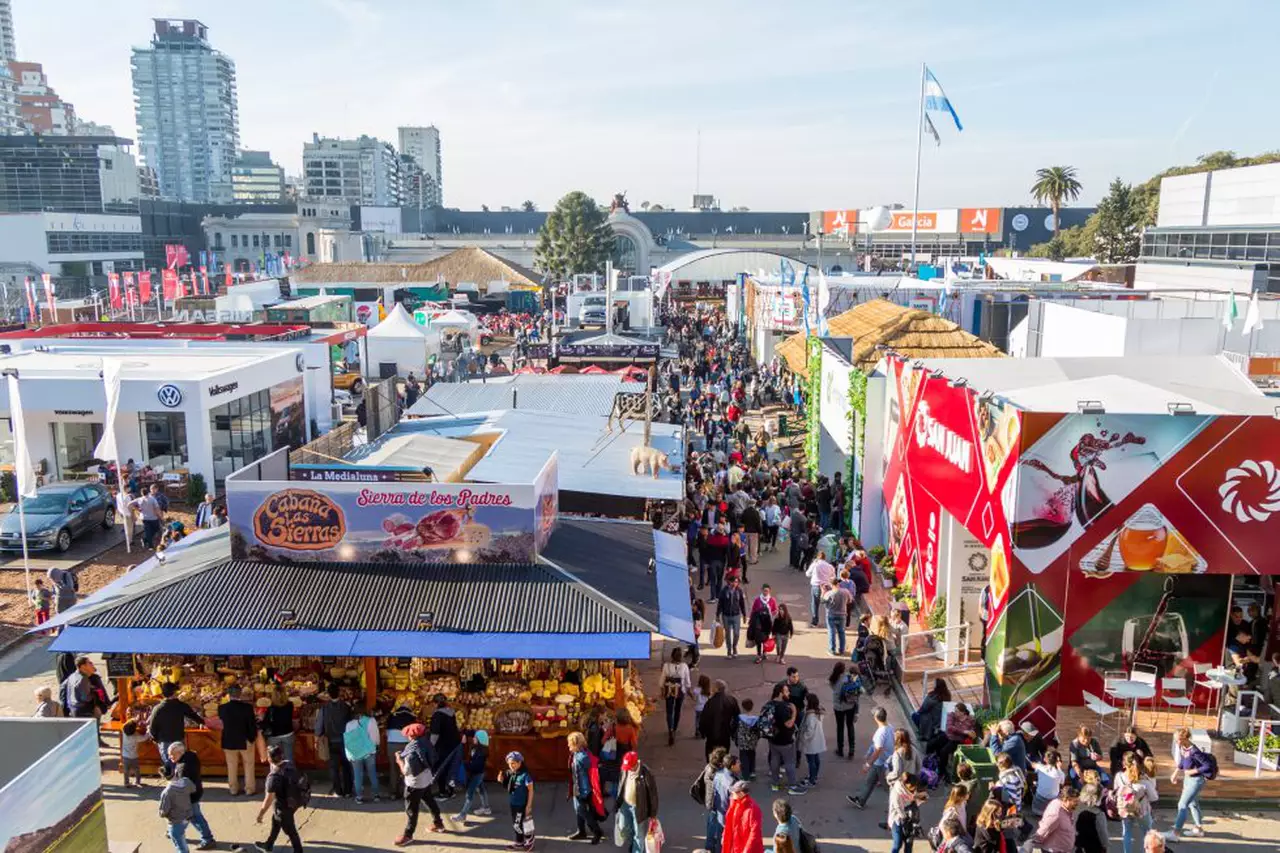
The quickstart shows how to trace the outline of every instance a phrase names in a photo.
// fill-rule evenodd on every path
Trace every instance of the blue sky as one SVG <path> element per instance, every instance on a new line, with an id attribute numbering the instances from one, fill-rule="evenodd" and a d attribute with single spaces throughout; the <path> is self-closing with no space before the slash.
<path id="1" fill-rule="evenodd" d="M 128 49 L 148 42 L 151 17 L 197 17 L 210 27 L 211 42 L 237 62 L 242 146 L 267 150 L 293 174 L 300 169 L 301 145 L 314 132 L 335 136 L 376 135 L 395 143 L 398 124 L 436 124 L 443 138 L 445 203 L 467 209 L 518 204 L 528 197 L 544 209 L 569 190 L 582 189 L 601 199 L 624 189 L 631 201 L 687 207 L 696 185 L 729 206 L 797 211 L 911 201 L 920 62 L 928 62 L 963 119 L 963 134 L 941 124 L 942 148 L 926 140 L 920 207 L 1024 204 L 1037 166 L 1075 165 L 1085 185 L 1084 202 L 1097 200 L 1113 176 L 1139 182 L 1161 169 L 1218 148 L 1254 153 L 1280 145 L 1273 60 L 1280 2 L 1255 0 L 1224 5 L 1183 0 L 922 2 L 915 0 L 786 3 L 721 0 L 625 2 L 370 0 L 55 0 L 13 0 L 19 57 L 43 63 L 53 85 L 83 118 L 113 125 L 120 134 L 135 137 Z M 701 170 L 694 168 L 701 130 Z"/>

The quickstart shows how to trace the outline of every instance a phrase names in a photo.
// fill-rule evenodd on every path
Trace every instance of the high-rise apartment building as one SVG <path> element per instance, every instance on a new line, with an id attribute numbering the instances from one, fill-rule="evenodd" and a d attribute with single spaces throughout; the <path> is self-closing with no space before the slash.
<path id="1" fill-rule="evenodd" d="M 72 105 L 63 101 L 50 86 L 41 63 L 10 61 L 6 64 L 16 85 L 17 105 L 24 132 L 45 135 L 70 135 L 77 132 L 75 113 Z"/>
<path id="2" fill-rule="evenodd" d="M 233 197 L 232 167 L 238 155 L 239 135 L 235 62 L 210 46 L 207 27 L 197 20 L 155 19 L 151 43 L 146 47 L 133 49 L 132 76 L 141 154 L 146 164 L 155 170 L 163 199 L 209 203 L 228 202 Z"/>
<path id="3" fill-rule="evenodd" d="M 137 215 L 140 190 L 136 162 L 129 150 L 130 140 L 113 137 L 12 135 L 0 137 L 0 213 L 45 212 L 119 214 Z"/>
<path id="4" fill-rule="evenodd" d="M 442 164 L 440 134 L 435 126 L 403 127 L 398 128 L 400 152 L 412 157 L 420 167 L 425 178 L 423 182 L 429 191 L 425 197 L 424 207 L 441 206 L 443 202 L 442 189 Z"/>
<path id="5" fill-rule="evenodd" d="M 17 59 L 16 43 L 11 4 L 11 0 L 0 0 L 0 60 L 8 61 Z"/>
<path id="6" fill-rule="evenodd" d="M 323 138 L 313 133 L 313 140 L 303 145 L 303 178 L 302 195 L 306 199 L 365 206 L 399 206 L 402 202 L 400 160 L 394 147 L 389 143 L 364 135 L 356 139 Z"/>
<path id="7" fill-rule="evenodd" d="M 254 204 L 267 203 L 279 203 L 284 200 L 285 182 L 284 169 L 272 161 L 269 152 L 244 150 L 236 161 L 232 169 L 233 197 L 234 202 Z"/>

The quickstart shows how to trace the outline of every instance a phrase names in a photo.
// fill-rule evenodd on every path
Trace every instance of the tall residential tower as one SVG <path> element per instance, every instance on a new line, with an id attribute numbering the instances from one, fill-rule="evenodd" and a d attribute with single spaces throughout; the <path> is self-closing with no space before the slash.
<path id="1" fill-rule="evenodd" d="M 231 202 L 233 195 L 232 169 L 238 155 L 239 136 L 235 62 L 210 46 L 205 25 L 195 20 L 155 19 L 151 45 L 133 50 L 132 71 L 140 150 L 146 164 L 155 170 L 162 199 L 202 202 Z"/>
<path id="2" fill-rule="evenodd" d="M 400 153 L 411 156 L 422 171 L 422 191 L 418 195 L 422 200 L 420 206 L 428 207 L 441 206 L 443 202 L 442 181 L 442 164 L 440 134 L 435 125 L 424 127 L 402 127 L 398 128 Z"/>

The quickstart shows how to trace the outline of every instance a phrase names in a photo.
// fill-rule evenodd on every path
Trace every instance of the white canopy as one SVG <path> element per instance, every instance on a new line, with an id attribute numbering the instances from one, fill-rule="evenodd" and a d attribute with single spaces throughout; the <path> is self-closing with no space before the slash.
<path id="1" fill-rule="evenodd" d="M 445 326 L 474 328 L 478 323 L 477 318 L 472 313 L 455 310 L 449 310 L 430 319 L 430 325 L 434 327 Z"/>
<path id="2" fill-rule="evenodd" d="M 429 354 L 438 351 L 438 343 L 433 335 L 415 322 L 402 305 L 396 304 L 388 316 L 369 331 L 367 337 L 367 364 L 365 368 L 366 375 L 379 378 L 393 374 L 398 375 L 417 374 L 421 376 L 427 372 Z"/>

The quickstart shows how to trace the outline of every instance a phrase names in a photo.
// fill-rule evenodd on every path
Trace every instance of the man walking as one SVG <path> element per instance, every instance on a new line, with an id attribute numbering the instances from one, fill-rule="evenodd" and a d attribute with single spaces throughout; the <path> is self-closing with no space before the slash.
<path id="1" fill-rule="evenodd" d="M 806 576 L 810 582 L 810 591 L 811 627 L 818 627 L 820 604 L 824 588 L 833 582 L 835 575 L 835 568 L 826 558 L 826 550 L 819 550 L 817 556 L 805 571 Z"/>
<path id="2" fill-rule="evenodd" d="M 746 608 L 745 597 L 736 574 L 720 592 L 717 604 L 717 616 L 724 628 L 726 638 L 727 658 L 737 658 L 741 626 L 746 618 Z"/>
<path id="3" fill-rule="evenodd" d="M 229 795 L 235 797 L 242 792 L 250 797 L 256 794 L 255 756 L 254 751 L 257 733 L 257 724 L 253 706 L 241 699 L 241 688 L 235 683 L 227 688 L 227 700 L 218 708 L 218 716 L 223 725 L 220 741 L 226 760 Z M 241 764 L 243 767 L 243 789 L 238 778 Z"/>
<path id="4" fill-rule="evenodd" d="M 711 697 L 707 701 L 700 718 L 701 733 L 705 739 L 705 751 L 708 759 L 715 748 L 722 747 L 729 751 L 732 744 L 732 738 L 740 711 L 737 700 L 728 692 L 727 683 L 722 680 L 716 680 L 713 685 Z"/>
<path id="5" fill-rule="evenodd" d="M 91 678 L 95 671 L 95 666 L 88 657 L 81 656 L 75 659 L 76 669 L 61 683 L 59 699 L 68 717 L 90 718 L 94 716 L 95 700 Z"/>
<path id="6" fill-rule="evenodd" d="M 447 697 L 437 693 L 434 697 L 436 708 L 431 717 L 429 729 L 431 745 L 440 764 L 436 769 L 439 795 L 441 799 L 448 799 L 455 795 L 454 791 L 458 763 L 461 758 L 461 736 L 455 712 L 449 705 Z"/>
<path id="7" fill-rule="evenodd" d="M 805 794 L 807 789 L 796 785 L 796 777 L 794 757 L 795 730 L 797 717 L 794 706 L 790 703 L 787 684 L 783 683 L 774 686 L 771 699 L 762 710 L 760 721 L 762 733 L 768 740 L 768 761 L 772 791 L 783 791 L 780 771 L 785 770 L 788 793 L 795 797 Z"/>
<path id="8" fill-rule="evenodd" d="M 172 775 L 161 793 L 158 810 L 159 814 L 167 823 L 166 833 L 178 853 L 188 853 L 189 848 L 185 836 L 186 830 L 193 811 L 190 798 L 192 787 L 183 777 L 180 767 Z"/>
<path id="9" fill-rule="evenodd" d="M 852 603 L 852 597 L 844 587 L 828 582 L 822 597 L 826 610 L 826 623 L 828 630 L 829 654 L 844 657 L 846 651 L 846 615 Z"/>
<path id="10" fill-rule="evenodd" d="M 143 522 L 143 545 L 148 548 L 153 548 L 158 544 L 164 515 L 164 511 L 159 499 L 159 485 L 152 483 L 148 493 L 130 502 L 130 508 L 138 512 Z"/>
<path id="11" fill-rule="evenodd" d="M 763 521 L 760 511 L 755 502 L 751 501 L 742 512 L 740 518 L 743 531 L 746 536 L 747 553 L 746 558 L 746 564 L 753 565 L 758 563 L 759 545 L 760 537 L 763 527 Z"/>
<path id="12" fill-rule="evenodd" d="M 310 792 L 309 783 L 304 786 L 301 781 L 301 773 L 292 762 L 288 761 L 283 747 L 274 744 L 268 751 L 270 770 L 265 783 L 265 796 L 255 822 L 260 824 L 269 809 L 272 814 L 271 829 L 265 842 L 254 842 L 254 848 L 269 853 L 282 830 L 291 843 L 293 853 L 302 853 L 303 848 L 296 825 L 295 814 L 303 791 Z"/>
<path id="13" fill-rule="evenodd" d="M 894 749 L 894 728 L 887 721 L 887 711 L 882 707 L 877 707 L 872 715 L 877 727 L 868 750 L 863 768 L 866 778 L 858 794 L 846 797 L 856 808 L 864 809 L 867 800 L 886 775 L 889 761 Z"/>

